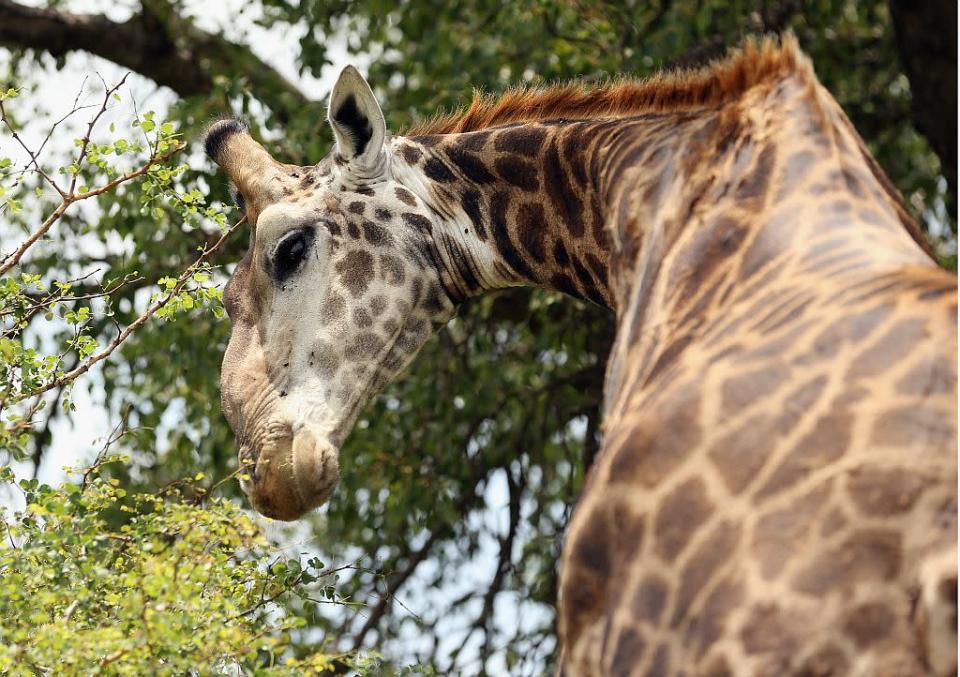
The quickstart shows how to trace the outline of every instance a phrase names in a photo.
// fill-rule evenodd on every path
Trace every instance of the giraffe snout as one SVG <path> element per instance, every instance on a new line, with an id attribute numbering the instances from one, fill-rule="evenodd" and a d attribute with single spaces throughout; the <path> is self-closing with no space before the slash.
<path id="1" fill-rule="evenodd" d="M 326 502 L 333 492 L 339 478 L 338 451 L 326 438 L 307 426 L 295 432 L 288 431 L 265 444 L 258 454 L 253 452 L 245 445 L 239 449 L 239 457 L 246 470 L 241 486 L 254 508 L 263 515 L 277 520 L 290 521 L 297 519 Z"/>

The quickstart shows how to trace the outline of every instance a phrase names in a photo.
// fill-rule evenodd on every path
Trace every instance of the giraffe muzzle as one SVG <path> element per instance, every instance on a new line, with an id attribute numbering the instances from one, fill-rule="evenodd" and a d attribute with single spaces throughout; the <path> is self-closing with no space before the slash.
<path id="1" fill-rule="evenodd" d="M 295 433 L 291 432 L 270 442 L 261 449 L 259 455 L 252 454 L 248 446 L 243 446 L 238 450 L 241 464 L 246 466 L 244 476 L 250 479 L 241 479 L 241 487 L 256 510 L 267 517 L 285 521 L 295 520 L 326 502 L 332 494 L 339 478 L 338 449 L 323 436 L 305 425 Z"/>

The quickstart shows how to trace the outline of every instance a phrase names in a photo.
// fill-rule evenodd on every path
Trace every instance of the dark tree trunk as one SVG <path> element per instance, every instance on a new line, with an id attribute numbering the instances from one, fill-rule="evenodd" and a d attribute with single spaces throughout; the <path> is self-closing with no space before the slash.
<path id="1" fill-rule="evenodd" d="M 100 14 L 79 14 L 62 11 L 57 3 L 48 8 L 30 6 L 11 0 L 0 0 L 0 46 L 46 51 L 56 57 L 77 50 L 91 53 L 125 67 L 168 87 L 183 97 L 208 95 L 213 89 L 214 75 L 245 79 L 260 100 L 268 105 L 283 125 L 295 114 L 304 114 L 304 110 L 322 111 L 323 104 L 311 101 L 281 74 L 258 58 L 248 46 L 231 42 L 220 36 L 202 31 L 177 13 L 175 4 L 167 0 L 142 0 L 141 10 L 124 22 L 116 22 Z"/>
<path id="2" fill-rule="evenodd" d="M 912 90 L 912 113 L 916 126 L 928 140 L 941 161 L 942 171 L 948 182 L 950 195 L 949 208 L 952 215 L 956 218 L 957 190 L 957 31 L 958 8 L 956 0 L 890 0 L 889 4 L 900 56 Z"/>

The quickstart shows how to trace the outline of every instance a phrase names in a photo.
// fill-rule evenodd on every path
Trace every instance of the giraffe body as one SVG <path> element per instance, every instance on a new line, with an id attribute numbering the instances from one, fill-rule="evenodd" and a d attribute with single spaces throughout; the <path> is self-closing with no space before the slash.
<path id="1" fill-rule="evenodd" d="M 208 150 L 238 184 L 254 229 L 251 250 L 224 294 L 235 327 L 223 368 L 224 405 L 253 478 L 245 487 L 258 511 L 289 520 L 326 500 L 337 481 L 337 450 L 363 404 L 397 374 L 460 301 L 490 289 L 526 283 L 559 290 L 615 310 L 618 334 L 606 369 L 604 445 L 588 476 L 566 538 L 560 578 L 561 673 L 572 675 L 743 674 L 951 674 L 956 672 L 956 279 L 934 266 L 898 197 L 831 96 L 821 87 L 791 39 L 782 46 L 749 44 L 742 53 L 701 73 L 591 91 L 567 88 L 509 94 L 400 137 L 387 138 L 377 101 L 356 71 L 345 71 L 330 100 L 338 152 L 313 168 L 278 164 L 234 122 L 219 123 L 208 136 Z"/>
<path id="2" fill-rule="evenodd" d="M 956 282 L 936 268 L 908 236 L 896 208 L 832 97 L 798 74 L 754 88 L 711 120 L 699 118 L 668 158 L 695 150 L 697 136 L 728 117 L 741 129 L 728 151 L 679 176 L 663 199 L 691 216 L 681 220 L 667 207 L 653 227 L 636 230 L 631 199 L 643 205 L 643 178 L 624 176 L 627 207 L 607 222 L 625 250 L 641 254 L 613 265 L 620 325 L 608 373 L 604 448 L 583 493 L 564 548 L 561 612 L 568 642 L 569 674 L 948 674 L 955 669 L 956 511 Z M 652 281 L 643 278 L 645 238 L 660 269 Z M 926 619 L 946 613 L 935 629 Z"/>

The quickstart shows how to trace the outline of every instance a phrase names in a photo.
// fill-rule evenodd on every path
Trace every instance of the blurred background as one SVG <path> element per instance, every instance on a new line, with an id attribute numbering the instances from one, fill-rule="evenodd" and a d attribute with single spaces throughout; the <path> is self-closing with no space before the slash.
<path id="1" fill-rule="evenodd" d="M 14 110 L 24 138 L 36 145 L 70 108 L 102 97 L 103 87 L 131 73 L 108 120 L 146 111 L 176 122 L 188 144 L 190 170 L 178 178 L 230 212 L 225 180 L 198 149 L 203 126 L 225 114 L 242 115 L 278 160 L 314 164 L 330 150 L 324 99 L 341 67 L 356 63 L 378 94 L 392 132 L 467 101 L 475 88 L 496 92 L 512 84 L 650 74 L 662 68 L 699 65 L 721 55 L 745 36 L 792 31 L 909 206 L 946 268 L 956 269 L 957 113 L 957 2 L 938 0 L 674 0 L 613 2 L 461 0 L 454 2 L 360 0 L 56 1 L 0 0 L 0 87 L 21 87 Z M 364 604 L 362 610 L 295 599 L 284 603 L 307 621 L 295 639 L 305 647 L 322 639 L 341 650 L 374 647 L 390 666 L 418 663 L 441 674 L 544 674 L 555 659 L 556 566 L 564 531 L 583 478 L 598 448 L 604 363 L 612 337 L 612 317 L 601 310 L 552 293 L 516 289 L 470 302 L 417 359 L 409 374 L 368 407 L 341 453 L 342 481 L 331 503 L 291 530 L 265 525 L 281 551 L 320 553 L 329 563 L 361 563 L 339 582 L 340 593 Z M 230 326 L 218 313 L 199 311 L 148 324 L 72 389 L 56 390 L 28 439 L 16 473 L 58 482 L 64 465 L 87 461 L 114 431 L 113 447 L 131 453 L 130 465 L 112 471 L 125 487 L 151 489 L 202 471 L 215 481 L 237 468 L 232 435 L 220 411 L 217 373 Z M 120 190 L 65 217 L 24 264 L 24 270 L 77 278 L 95 269 L 98 281 L 136 271 L 147 281 L 193 261 L 195 249 L 217 232 L 213 222 L 182 220 L 174 210 L 141 210 L 138 191 Z M 90 330 L 107 341 L 118 322 L 130 322 L 148 299 L 142 285 L 129 284 L 118 293 L 111 317 L 102 316 Z M 64 162 L 86 119 L 76 116 L 65 121 L 44 152 L 53 163 Z M 31 218 L 0 210 L 0 250 L 21 239 Z M 237 262 L 246 248 L 243 232 L 217 258 Z M 18 153 L 7 129 L 0 130 L 0 155 Z M 219 284 L 233 268 L 228 263 L 214 273 Z M 233 481 L 223 491 L 240 496 Z M 49 339 L 38 327 L 34 341 Z"/>

